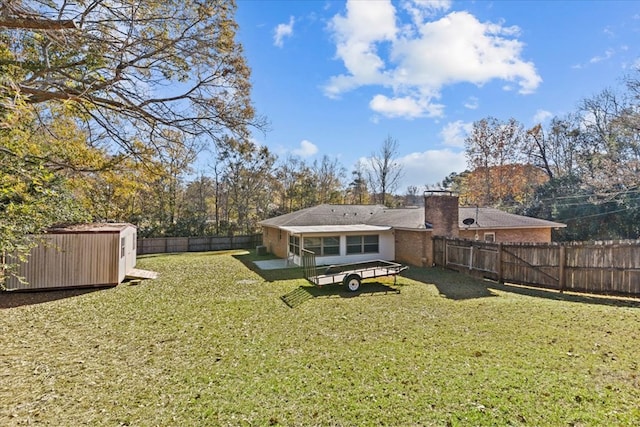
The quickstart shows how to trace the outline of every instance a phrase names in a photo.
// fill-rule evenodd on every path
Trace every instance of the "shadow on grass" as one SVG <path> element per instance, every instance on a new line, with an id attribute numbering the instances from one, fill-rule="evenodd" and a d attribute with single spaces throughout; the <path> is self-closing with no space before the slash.
<path id="1" fill-rule="evenodd" d="M 439 294 L 449 299 L 456 300 L 462 300 L 492 297 L 498 296 L 488 288 L 482 280 L 453 271 L 439 268 L 412 268 L 403 272 L 401 276 L 420 282 L 434 285 L 438 290 Z"/>
<path id="2" fill-rule="evenodd" d="M 249 251 L 244 249 L 231 249 L 229 250 L 210 251 L 194 252 L 173 252 L 161 253 L 143 254 L 137 255 L 137 260 L 144 259 L 162 257 L 180 256 L 199 257 L 204 257 L 226 255 L 231 255 L 236 256 L 241 255 L 245 255 L 249 253 Z"/>
<path id="3" fill-rule="evenodd" d="M 497 282 L 492 280 L 471 276 L 451 270 L 440 268 L 411 268 L 400 275 L 416 281 L 436 286 L 440 294 L 447 298 L 454 300 L 463 300 L 498 296 L 495 291 L 505 292 L 538 298 L 579 303 L 594 304 L 622 307 L 640 308 L 640 299 L 634 299 L 622 297 L 587 294 L 567 293 L 561 293 L 555 290 Z"/>
<path id="4" fill-rule="evenodd" d="M 269 282 L 298 279 L 304 278 L 303 269 L 300 267 L 286 268 L 282 269 L 264 270 L 260 269 L 255 263 L 255 261 L 262 261 L 280 259 L 272 255 L 256 255 L 255 251 L 247 251 L 244 253 L 232 255 L 233 257 L 243 263 L 246 267 L 262 277 L 265 281 Z"/>
<path id="5" fill-rule="evenodd" d="M 30 305 L 40 304 L 68 298 L 72 298 L 89 293 L 112 288 L 113 286 L 107 287 L 98 287 L 56 290 L 21 291 L 4 291 L 0 292 L 0 309 L 7 309 Z"/>
<path id="6" fill-rule="evenodd" d="M 321 287 L 315 286 L 302 286 L 281 297 L 282 301 L 291 308 L 295 308 L 306 301 L 316 298 L 346 298 L 367 297 L 379 295 L 399 294 L 400 290 L 379 282 L 364 282 L 358 291 L 354 292 L 348 291 L 341 285 L 326 285 Z"/>

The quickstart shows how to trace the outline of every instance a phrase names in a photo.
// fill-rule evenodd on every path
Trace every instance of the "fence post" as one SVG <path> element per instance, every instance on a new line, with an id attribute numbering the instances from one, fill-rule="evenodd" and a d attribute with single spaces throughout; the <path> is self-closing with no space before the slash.
<path id="1" fill-rule="evenodd" d="M 448 257 L 448 247 L 449 247 L 448 243 L 448 239 L 443 238 L 442 240 L 444 245 L 444 258 L 443 267 L 445 268 L 447 267 L 449 258 Z"/>
<path id="2" fill-rule="evenodd" d="M 496 268 L 498 276 L 497 281 L 498 279 L 498 283 L 504 283 L 503 277 L 502 260 L 502 256 L 503 246 L 501 242 L 499 242 L 497 248 L 497 253 Z"/>
<path id="3" fill-rule="evenodd" d="M 436 259 L 437 249 L 437 244 L 439 244 L 437 240 L 433 235 L 434 234 L 430 233 L 431 242 L 432 244 L 431 248 L 433 265 L 434 266 L 438 265 L 442 266 L 441 260 L 440 258 Z"/>
<path id="4" fill-rule="evenodd" d="M 562 244 L 559 249 L 559 267 L 558 272 L 559 278 L 558 277 L 559 286 L 559 290 L 562 294 L 564 291 L 566 279 L 565 278 L 566 252 L 566 248 L 564 244 Z"/>

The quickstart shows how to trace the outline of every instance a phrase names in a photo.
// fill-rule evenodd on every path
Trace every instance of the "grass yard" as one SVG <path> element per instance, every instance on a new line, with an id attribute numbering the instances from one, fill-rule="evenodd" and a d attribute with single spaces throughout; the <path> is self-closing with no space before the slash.
<path id="1" fill-rule="evenodd" d="M 465 426 L 472 425 L 585 426 L 640 425 L 640 302 L 568 295 L 505 286 L 437 269 L 410 268 L 394 287 L 392 278 L 364 285 L 362 292 L 352 296 L 337 288 L 312 288 L 295 269 L 259 273 L 247 267 L 254 254 L 226 252 L 152 256 L 140 258 L 137 267 L 157 271 L 161 277 L 137 286 L 122 285 L 112 289 L 0 295 L 0 425 L 101 426 L 223 426 L 314 425 Z M 296 297 L 292 309 L 280 297 Z"/>

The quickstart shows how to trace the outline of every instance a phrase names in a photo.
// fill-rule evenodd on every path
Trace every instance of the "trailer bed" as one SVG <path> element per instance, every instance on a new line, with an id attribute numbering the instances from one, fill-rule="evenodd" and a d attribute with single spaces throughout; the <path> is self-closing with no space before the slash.
<path id="1" fill-rule="evenodd" d="M 406 268 L 400 264 L 381 260 L 367 262 L 336 265 L 332 265 L 326 268 L 324 274 L 319 274 L 314 277 L 308 277 L 311 282 L 319 286 L 330 284 L 340 284 L 344 282 L 344 279 L 350 275 L 358 275 L 361 279 L 365 279 L 390 276 L 394 276 L 398 274 Z"/>
<path id="2" fill-rule="evenodd" d="M 378 260 L 336 265 L 331 265 L 323 268 L 315 266 L 315 255 L 312 253 L 303 253 L 303 263 L 305 274 L 305 278 L 317 286 L 321 286 L 333 284 L 344 284 L 349 290 L 354 291 L 358 289 L 362 280 L 367 279 L 380 277 L 395 276 L 408 268 L 398 263 L 382 260 Z"/>

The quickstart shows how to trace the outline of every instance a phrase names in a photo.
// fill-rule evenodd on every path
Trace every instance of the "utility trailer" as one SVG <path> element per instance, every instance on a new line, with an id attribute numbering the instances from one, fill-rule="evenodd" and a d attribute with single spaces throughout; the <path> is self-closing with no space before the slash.
<path id="1" fill-rule="evenodd" d="M 331 284 L 343 284 L 349 291 L 353 292 L 357 291 L 360 287 L 362 280 L 371 278 L 393 276 L 395 285 L 398 274 L 409 267 L 394 262 L 378 260 L 336 265 L 331 265 L 323 267 L 316 267 L 315 253 L 302 249 L 302 257 L 304 273 L 305 278 L 317 286 L 321 286 Z"/>

